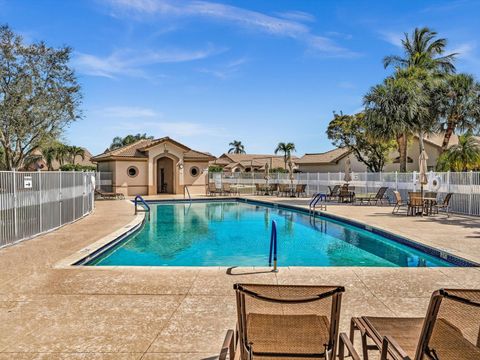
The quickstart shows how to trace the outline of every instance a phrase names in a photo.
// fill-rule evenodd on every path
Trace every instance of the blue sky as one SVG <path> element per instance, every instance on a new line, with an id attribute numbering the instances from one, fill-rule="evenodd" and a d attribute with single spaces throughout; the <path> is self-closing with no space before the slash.
<path id="1" fill-rule="evenodd" d="M 72 62 L 83 89 L 84 99 L 82 107 L 84 118 L 70 126 L 65 135 L 66 142 L 87 147 L 94 154 L 102 152 L 116 135 L 143 132 L 159 137 L 168 135 L 195 149 L 220 154 L 228 149 L 228 143 L 234 139 L 243 141 L 248 153 L 272 153 L 279 141 L 295 142 L 298 153 L 326 151 L 332 147 L 324 132 L 334 110 L 352 113 L 361 110 L 363 94 L 373 85 L 381 81 L 389 72 L 383 68 L 381 61 L 385 55 L 402 53 L 399 44 L 403 32 L 409 32 L 417 26 L 429 26 L 448 39 L 450 51 L 461 52 L 456 69 L 480 76 L 480 20 L 480 1 L 324 1 L 316 0 L 235 1 L 121 0 L 0 0 L 0 23 L 7 23 L 28 41 L 44 40 L 51 46 L 70 45 L 74 50 Z"/>

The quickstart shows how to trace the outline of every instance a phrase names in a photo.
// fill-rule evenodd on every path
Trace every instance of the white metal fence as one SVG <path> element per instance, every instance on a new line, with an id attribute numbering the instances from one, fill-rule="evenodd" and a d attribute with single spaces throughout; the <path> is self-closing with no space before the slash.
<path id="1" fill-rule="evenodd" d="M 111 192 L 113 191 L 112 180 L 112 173 L 110 172 L 96 172 L 95 175 L 96 185 L 96 189 L 99 189 L 106 192 Z"/>
<path id="2" fill-rule="evenodd" d="M 449 192 L 454 193 L 451 202 L 451 211 L 463 214 L 480 216 L 480 172 L 430 172 L 428 176 L 430 182 L 423 188 L 427 191 L 437 192 L 437 196 L 441 199 Z M 403 198 L 407 198 L 408 192 L 420 190 L 419 176 L 417 172 L 409 173 L 394 172 L 384 173 L 353 172 L 350 185 L 355 186 L 355 193 L 362 193 L 376 192 L 380 186 L 388 186 L 387 196 L 393 201 L 393 190 L 398 190 Z M 215 183 L 220 189 L 222 182 L 238 185 L 241 193 L 248 194 L 253 194 L 256 184 L 266 184 L 265 173 L 209 173 L 209 181 Z M 293 184 L 307 184 L 307 195 L 319 192 L 328 192 L 328 187 L 344 183 L 344 172 L 337 173 L 295 173 Z M 269 184 L 291 184 L 289 174 L 275 173 L 270 174 Z"/>
<path id="3" fill-rule="evenodd" d="M 94 196 L 95 172 L 28 172 L 0 171 L 0 247 L 20 241 L 51 230 L 80 218 L 92 211 L 94 206 Z"/>

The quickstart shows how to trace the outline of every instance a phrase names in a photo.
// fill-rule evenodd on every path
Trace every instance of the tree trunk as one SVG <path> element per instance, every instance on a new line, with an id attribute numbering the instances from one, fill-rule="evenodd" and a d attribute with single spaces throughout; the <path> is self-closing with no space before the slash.
<path id="1" fill-rule="evenodd" d="M 400 166 L 399 171 L 402 172 L 407 172 L 407 137 L 405 133 L 398 135 L 396 140 L 398 145 L 399 159 L 399 164 Z"/>
<path id="2" fill-rule="evenodd" d="M 442 144 L 442 152 L 444 152 L 447 150 L 450 139 L 455 129 L 455 126 L 456 122 L 454 119 L 450 118 L 449 117 L 447 124 L 447 128 L 445 131 L 444 138 Z"/>

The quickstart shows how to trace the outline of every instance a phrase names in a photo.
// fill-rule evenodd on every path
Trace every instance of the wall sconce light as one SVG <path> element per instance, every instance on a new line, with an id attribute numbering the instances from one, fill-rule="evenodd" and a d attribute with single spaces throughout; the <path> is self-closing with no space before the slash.
<path id="1" fill-rule="evenodd" d="M 178 166 L 181 171 L 184 167 L 183 163 L 179 162 L 181 163 L 178 163 Z"/>

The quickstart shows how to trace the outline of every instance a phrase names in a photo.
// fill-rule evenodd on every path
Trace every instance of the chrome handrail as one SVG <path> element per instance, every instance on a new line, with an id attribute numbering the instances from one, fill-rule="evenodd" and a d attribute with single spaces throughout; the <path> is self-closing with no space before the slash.
<path id="1" fill-rule="evenodd" d="M 272 258 L 273 256 L 273 272 L 277 272 L 278 271 L 277 266 L 277 234 L 276 223 L 273 219 L 272 222 L 272 227 L 270 243 L 269 262 L 269 267 L 271 267 L 272 265 Z"/>
<path id="2" fill-rule="evenodd" d="M 188 188 L 189 187 L 185 185 L 184 188 L 184 200 L 186 196 L 185 196 L 187 192 L 189 200 L 191 203 L 192 199 Z"/>
<path id="3" fill-rule="evenodd" d="M 148 219 L 150 219 L 150 213 L 151 209 L 147 202 L 144 200 L 142 196 L 138 195 L 137 195 L 134 200 L 135 210 L 135 215 L 137 215 L 138 211 L 139 211 L 137 206 L 138 206 L 139 201 L 144 207 L 145 205 L 145 209 L 143 211 L 148 213 Z"/>
<path id="4" fill-rule="evenodd" d="M 321 201 L 324 197 L 326 201 L 326 195 L 322 193 L 316 193 L 312 198 L 309 204 L 309 213 L 312 214 L 310 215 L 315 214 L 316 206 L 320 200 Z M 321 210 L 327 210 L 326 204 L 324 205 L 322 205 Z"/>

